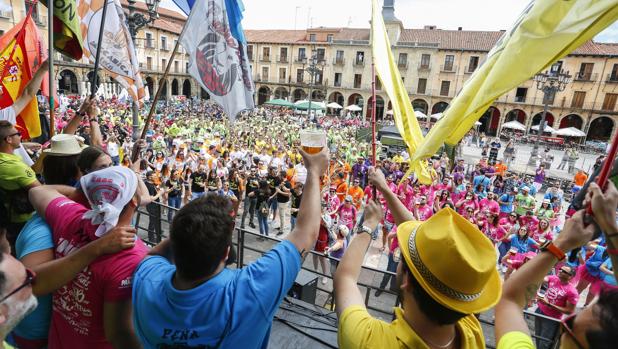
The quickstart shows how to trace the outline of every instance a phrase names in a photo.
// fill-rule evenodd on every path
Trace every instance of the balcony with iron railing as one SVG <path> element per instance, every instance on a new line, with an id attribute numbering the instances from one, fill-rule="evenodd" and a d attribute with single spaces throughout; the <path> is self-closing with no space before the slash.
<path id="1" fill-rule="evenodd" d="M 279 83 L 283 84 L 287 83 L 287 81 L 288 79 L 284 77 L 280 77 L 278 80 Z"/>
<path id="2" fill-rule="evenodd" d="M 399 61 L 397 65 L 400 70 L 407 70 L 409 65 L 409 63 L 406 59 L 406 61 Z"/>
<path id="3" fill-rule="evenodd" d="M 143 42 L 145 42 L 145 48 L 154 49 L 155 49 L 155 47 L 154 40 L 152 39 L 147 39 Z"/>
<path id="4" fill-rule="evenodd" d="M 354 62 L 354 66 L 357 67 L 364 67 L 365 65 L 365 64 L 364 60 L 358 59 L 357 58 Z"/>
<path id="5" fill-rule="evenodd" d="M 440 65 L 440 71 L 444 73 L 453 73 L 457 71 L 457 66 L 455 66 L 451 64 Z"/>
<path id="6" fill-rule="evenodd" d="M 607 83 L 618 83 L 618 74 L 608 74 L 606 80 Z"/>
<path id="7" fill-rule="evenodd" d="M 271 60 L 270 55 L 263 55 L 260 57 L 260 61 L 265 62 L 271 62 Z"/>
<path id="8" fill-rule="evenodd" d="M 334 83 L 334 87 L 341 87 L 342 83 L 340 80 L 335 80 Z"/>
<path id="9" fill-rule="evenodd" d="M 429 71 L 431 68 L 431 64 L 429 63 L 425 63 L 421 62 L 420 64 L 419 62 L 418 69 L 420 71 Z"/>
<path id="10" fill-rule="evenodd" d="M 288 63 L 288 57 L 287 55 L 281 56 L 283 55 L 278 55 L 277 58 L 277 62 L 282 63 Z"/>
<path id="11" fill-rule="evenodd" d="M 345 64 L 345 58 L 343 57 L 335 57 L 333 60 L 333 65 L 336 66 L 344 66 Z"/>
<path id="12" fill-rule="evenodd" d="M 577 72 L 574 77 L 574 81 L 585 82 L 592 82 L 597 81 L 598 77 L 598 73 L 595 73 Z"/>
<path id="13" fill-rule="evenodd" d="M 307 60 L 306 56 L 296 56 L 294 60 L 295 63 L 300 64 L 305 64 Z"/>

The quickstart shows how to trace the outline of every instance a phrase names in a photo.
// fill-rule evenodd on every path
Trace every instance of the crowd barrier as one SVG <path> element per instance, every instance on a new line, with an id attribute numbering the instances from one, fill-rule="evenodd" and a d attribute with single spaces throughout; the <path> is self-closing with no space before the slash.
<path id="1" fill-rule="evenodd" d="M 399 305 L 401 301 L 398 294 L 387 287 L 382 289 L 379 285 L 385 275 L 396 277 L 394 273 L 366 266 L 362 266 L 358 284 L 364 296 L 364 303 L 370 313 L 375 317 L 390 322 L 394 317 L 393 308 Z M 237 268 L 246 266 L 260 257 L 282 240 L 274 236 L 263 236 L 256 232 L 244 229 L 236 228 L 233 238 L 233 246 L 236 255 L 233 262 L 229 267 Z M 161 211 L 159 217 L 152 216 L 147 209 L 140 207 L 135 218 L 135 225 L 141 238 L 146 244 L 153 246 L 168 236 L 169 222 L 164 210 L 178 210 L 164 204 L 156 203 Z M 334 293 L 331 272 L 324 273 L 318 269 L 313 268 L 312 263 L 313 256 L 327 259 L 327 267 L 330 267 L 331 261 L 337 263 L 336 259 L 314 251 L 311 251 L 302 264 L 302 270 L 306 273 L 314 274 L 317 278 L 316 295 L 314 305 L 331 313 L 334 311 Z M 558 349 L 560 336 L 559 322 L 555 319 L 528 311 L 524 311 L 524 315 L 537 348 Z M 493 310 L 476 315 L 482 326 L 486 342 L 486 348 L 495 349 Z M 160 220 L 156 223 L 162 225 L 161 234 L 149 230 L 150 219 Z M 328 280 L 325 285 L 319 281 L 323 277 Z M 375 297 L 375 291 L 383 292 L 379 297 Z M 547 328 L 556 329 L 548 332 Z M 546 329 L 543 333 L 540 328 Z"/>

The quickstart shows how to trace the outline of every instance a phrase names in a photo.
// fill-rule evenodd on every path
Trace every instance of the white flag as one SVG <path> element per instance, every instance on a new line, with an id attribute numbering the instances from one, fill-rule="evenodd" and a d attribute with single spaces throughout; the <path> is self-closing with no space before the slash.
<path id="1" fill-rule="evenodd" d="M 226 9 L 226 0 L 207 0 L 205 1 L 198 1 L 192 9 L 183 34 L 181 38 L 181 43 L 189 55 L 189 72 L 210 95 L 212 99 L 221 105 L 230 118 L 234 119 L 239 111 L 254 108 L 253 94 L 254 90 L 245 44 L 242 38 L 238 38 L 239 32 L 234 29 L 239 27 L 238 8 L 232 9 Z M 228 11 L 232 11 L 232 17 L 237 23 L 230 24 L 228 18 Z M 234 4 L 238 2 L 227 2 Z"/>
<path id="2" fill-rule="evenodd" d="M 144 96 L 144 85 L 140 73 L 136 52 L 126 22 L 126 18 L 119 0 L 105 0 L 107 8 L 100 60 L 101 67 L 118 82 L 121 86 L 127 90 L 134 100 L 142 100 Z M 77 0 L 77 6 L 78 14 L 81 20 L 82 34 L 84 42 L 84 53 L 94 64 L 101 24 L 103 8 L 103 1 L 89 0 Z"/>

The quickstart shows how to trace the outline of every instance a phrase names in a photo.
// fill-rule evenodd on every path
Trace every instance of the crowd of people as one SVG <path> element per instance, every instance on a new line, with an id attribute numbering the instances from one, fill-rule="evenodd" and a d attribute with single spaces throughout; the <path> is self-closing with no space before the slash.
<path id="1" fill-rule="evenodd" d="M 146 139 L 134 142 L 127 122 L 131 112 L 121 101 L 88 99 L 63 106 L 56 123 L 59 132 L 47 145 L 21 143 L 21 134 L 8 115 L 19 114 L 18 105 L 5 109 L 0 126 L 0 187 L 2 195 L 0 281 L 0 340 L 8 340 L 17 348 L 252 348 L 267 347 L 273 316 L 300 271 L 303 259 L 311 249 L 330 258 L 313 255 L 314 268 L 334 277 L 336 310 L 339 318 L 339 345 L 343 348 L 484 348 L 486 343 L 476 314 L 495 308 L 497 348 L 533 348 L 532 338 L 522 311 L 528 309 L 540 314 L 535 329 L 538 347 L 548 347 L 563 327 L 562 348 L 611 348 L 618 335 L 618 290 L 612 264 L 618 256 L 617 191 L 611 182 L 605 192 L 591 184 L 587 198 L 602 234 L 593 237 L 595 226 L 584 224 L 583 212 L 575 212 L 562 188 L 547 184 L 543 160 L 532 177 L 509 171 L 512 143 L 500 155 L 500 143 L 491 142 L 477 164 L 441 153 L 428 161 L 432 184 L 421 184 L 414 175 L 407 176 L 407 153 L 378 150 L 377 163 L 372 163 L 370 143 L 355 140 L 359 121 L 333 117 L 309 118 L 278 108 L 257 108 L 230 122 L 216 104 L 188 99 L 159 105 Z M 378 320 L 369 315 L 357 283 L 365 254 L 373 239 L 388 258 L 387 269 L 398 277 L 386 274 L 374 295 L 379 297 L 387 286 L 402 296 L 392 324 Z M 229 268 L 232 233 L 236 229 L 256 229 L 262 237 L 274 235 L 284 239 L 269 252 L 244 268 Z M 327 132 L 328 146 L 317 154 L 306 154 L 299 145 L 299 130 L 315 126 Z M 150 215 L 147 243 L 157 245 L 150 250 L 131 225 L 138 206 L 145 206 Z M 588 174 L 578 169 L 573 181 L 575 193 L 587 182 Z M 169 231 L 164 231 L 162 221 L 169 221 Z"/>

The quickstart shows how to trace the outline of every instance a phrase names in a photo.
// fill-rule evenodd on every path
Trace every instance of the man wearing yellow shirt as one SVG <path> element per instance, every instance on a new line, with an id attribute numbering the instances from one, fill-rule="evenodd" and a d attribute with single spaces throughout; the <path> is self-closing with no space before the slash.
<path id="1" fill-rule="evenodd" d="M 565 260 L 567 252 L 587 243 L 593 238 L 594 224 L 584 225 L 584 209 L 575 214 L 566 222 L 563 230 L 553 242 L 549 241 L 542 245 L 538 255 L 526 263 L 504 283 L 503 295 L 495 310 L 495 335 L 498 349 L 530 349 L 534 347 L 527 323 L 521 311 L 536 297 L 537 292 L 545 277 L 559 261 Z M 608 288 L 602 291 L 597 301 L 579 312 L 566 317 L 561 322 L 560 349 L 608 349 L 617 347 L 618 339 L 618 289 Z M 606 192 L 602 192 L 596 183 L 591 183 L 589 191 L 594 220 L 605 234 L 607 245 L 607 252 L 615 266 L 618 261 L 618 226 L 615 219 L 615 214 L 618 207 L 618 191 L 610 180 Z"/>
<path id="2" fill-rule="evenodd" d="M 7 232 L 7 238 L 11 247 L 14 247 L 15 241 L 21 229 L 30 217 L 33 210 L 29 204 L 27 193 L 30 188 L 40 185 L 33 170 L 23 162 L 22 158 L 15 153 L 21 146 L 21 134 L 14 125 L 5 120 L 0 120 L 0 204 L 5 205 L 5 208 L 9 214 L 9 222 L 2 222 L 2 228 L 6 228 Z"/>
<path id="3" fill-rule="evenodd" d="M 443 209 L 425 222 L 414 221 L 414 217 L 389 188 L 382 172 L 371 168 L 369 172 L 369 179 L 383 195 L 398 227 L 397 236 L 401 258 L 397 270 L 397 280 L 402 302 L 402 308 L 395 308 L 396 319 L 390 324 L 371 317 L 364 305 L 364 300 L 357 283 L 364 255 L 371 240 L 371 234 L 383 216 L 381 205 L 371 201 L 366 206 L 364 223 L 348 247 L 337 269 L 334 281 L 335 285 L 336 309 L 339 319 L 339 329 L 338 340 L 340 348 L 422 348 L 464 349 L 486 348 L 480 324 L 474 315 L 493 307 L 500 297 L 501 283 L 495 266 L 496 254 L 492 242 L 471 223 L 451 209 Z"/>

